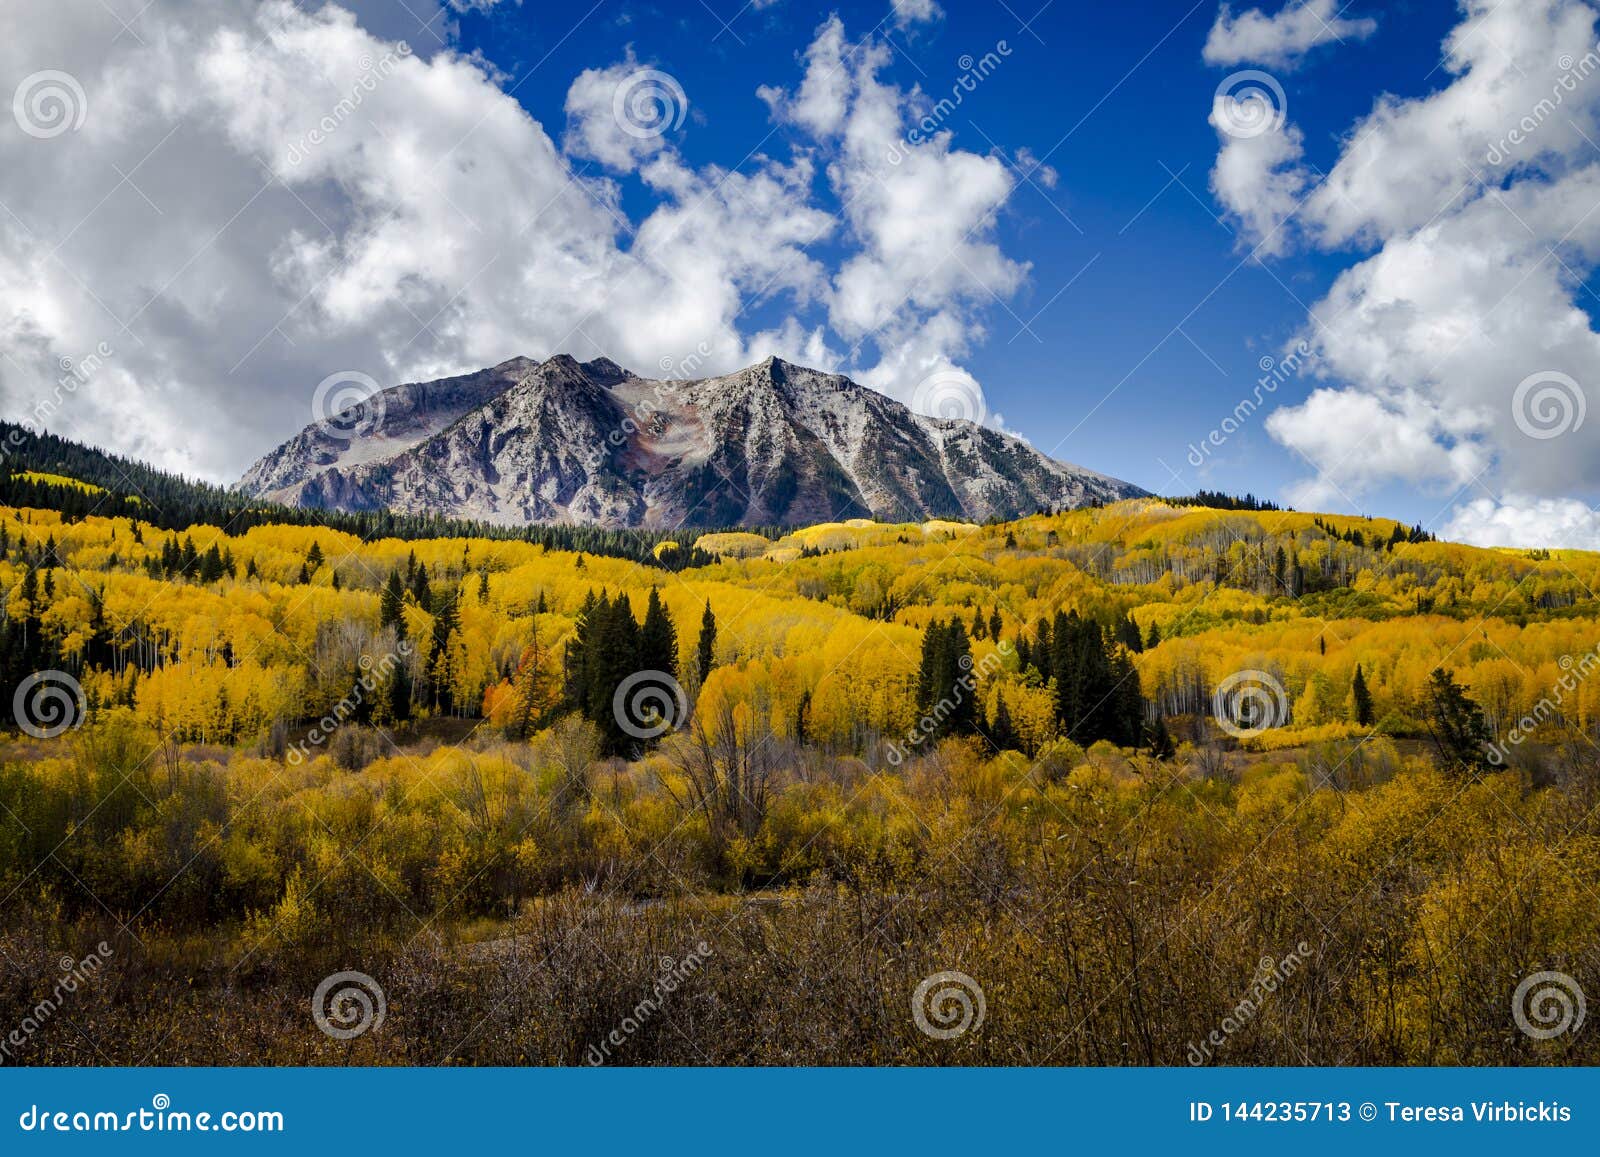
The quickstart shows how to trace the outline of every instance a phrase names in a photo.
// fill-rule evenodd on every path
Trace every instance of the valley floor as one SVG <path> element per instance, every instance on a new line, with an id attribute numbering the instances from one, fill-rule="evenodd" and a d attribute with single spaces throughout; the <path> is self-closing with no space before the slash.
<path id="1" fill-rule="evenodd" d="M 423 764 L 443 778 L 435 798 L 385 764 L 304 783 L 274 820 L 280 840 L 314 838 L 303 828 L 326 822 L 341 845 L 271 910 L 191 918 L 63 909 L 35 877 L 19 882 L 0 929 L 0 1024 L 24 1028 L 6 1063 L 151 1065 L 1254 1064 L 1597 1064 L 1600 1037 L 1579 1031 L 1540 1041 L 1519 1030 L 1510 1001 L 1519 981 L 1553 960 L 1577 984 L 1600 977 L 1600 835 L 1593 774 L 1535 789 L 1517 772 L 1455 778 L 1391 749 L 1341 754 L 1360 783 L 1311 791 L 1306 773 L 1327 751 L 1231 758 L 1211 773 L 1102 750 L 1073 769 L 1029 769 L 951 742 L 892 781 L 836 766 L 785 786 L 744 868 L 713 856 L 704 827 L 651 817 L 659 802 L 647 766 L 614 764 L 597 774 L 587 798 L 532 826 L 538 850 L 563 866 L 522 878 L 417 847 L 421 815 L 446 828 L 469 819 L 434 808 L 482 790 L 491 814 L 503 805 L 492 766 L 550 755 L 496 744 L 438 748 Z M 155 781 L 143 785 L 174 820 L 214 785 L 216 763 L 183 768 L 174 797 Z M 233 903 L 242 866 L 222 863 L 212 908 Z M 385 823 L 346 835 L 332 805 Z M 96 857 L 78 852 L 69 862 L 92 881 Z M 85 981 L 63 995 L 59 979 L 76 973 Z M 170 824 L 144 838 L 173 839 Z"/>

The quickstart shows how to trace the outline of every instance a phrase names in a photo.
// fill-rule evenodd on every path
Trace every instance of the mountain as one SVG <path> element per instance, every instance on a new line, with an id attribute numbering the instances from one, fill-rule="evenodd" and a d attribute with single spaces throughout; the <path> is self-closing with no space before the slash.
<path id="1" fill-rule="evenodd" d="M 305 430 L 253 465 L 238 485 L 249 494 L 293 505 L 333 510 L 439 514 L 509 525 L 554 522 L 624 526 L 796 525 L 855 518 L 901 521 L 947 518 L 979 521 L 1142 496 L 1136 486 L 1046 457 L 1015 437 L 963 420 L 926 417 L 847 378 L 770 359 L 733 374 L 700 380 L 645 380 L 604 359 L 582 363 L 562 354 L 540 363 L 521 357 L 467 376 L 396 386 Z"/>

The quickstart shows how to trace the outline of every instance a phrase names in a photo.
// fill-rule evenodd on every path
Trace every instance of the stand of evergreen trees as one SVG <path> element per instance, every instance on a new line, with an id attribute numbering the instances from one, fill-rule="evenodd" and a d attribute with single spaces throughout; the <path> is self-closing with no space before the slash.
<path id="1" fill-rule="evenodd" d="M 925 722 L 924 731 L 931 740 L 950 735 L 968 735 L 976 733 L 983 718 L 976 700 L 976 680 L 972 672 L 973 660 L 967 629 L 959 617 L 952 617 L 948 621 L 931 623 L 925 631 L 917 686 L 917 705 Z"/>
<path id="2" fill-rule="evenodd" d="M 674 690 L 678 676 L 677 629 L 653 587 L 642 624 L 637 621 L 626 593 L 612 600 L 603 588 L 597 596 L 590 591 L 582 605 L 573 636 L 567 642 L 563 657 L 563 676 L 565 704 L 595 724 L 607 754 L 631 755 L 642 745 L 639 737 L 628 729 L 650 730 L 657 721 L 638 717 L 643 702 L 632 696 L 617 697 L 623 682 L 636 674 L 650 673 L 651 690 L 662 689 L 663 695 L 676 697 L 680 707 L 688 706 L 682 689 Z M 715 637 L 715 624 L 708 605 L 701 637 Z M 676 726 L 686 721 L 680 717 L 664 721 Z"/>
<path id="3" fill-rule="evenodd" d="M 1281 506 L 1264 499 L 1259 499 L 1248 493 L 1241 497 L 1213 491 L 1201 490 L 1191 496 L 1175 497 L 1163 499 L 1173 506 L 1206 507 L 1211 509 L 1262 512 L 1281 511 Z"/>
<path id="4" fill-rule="evenodd" d="M 1144 706 L 1139 677 L 1130 653 L 1142 648 L 1137 626 L 1127 619 L 1108 632 L 1097 620 L 1080 617 L 1075 611 L 1057 612 L 1053 621 L 1041 619 L 1035 626 L 1032 639 L 1018 639 L 1017 648 L 1022 669 L 1033 668 L 1045 684 L 1054 679 L 1056 716 L 1066 736 L 1084 747 L 1101 740 L 1135 748 L 1145 743 Z"/>
<path id="5" fill-rule="evenodd" d="M 1053 621 L 1039 620 L 1031 640 L 1019 637 L 1015 646 L 1023 671 L 1031 667 L 1045 685 L 1054 680 L 1056 716 L 1066 736 L 1083 747 L 1104 739 L 1120 746 L 1137 747 L 1145 743 L 1144 705 L 1139 677 L 1130 654 L 1143 648 L 1137 625 L 1127 618 L 1108 631 L 1099 622 L 1079 616 L 1075 611 L 1058 612 Z M 1015 748 L 1018 739 L 1002 694 L 992 719 L 986 721 L 977 701 L 977 687 L 968 628 L 959 616 L 930 624 L 925 632 L 917 686 L 917 702 L 923 718 L 922 730 L 930 738 L 983 733 L 1000 749 Z M 988 631 L 991 625 L 980 613 L 974 621 Z"/>

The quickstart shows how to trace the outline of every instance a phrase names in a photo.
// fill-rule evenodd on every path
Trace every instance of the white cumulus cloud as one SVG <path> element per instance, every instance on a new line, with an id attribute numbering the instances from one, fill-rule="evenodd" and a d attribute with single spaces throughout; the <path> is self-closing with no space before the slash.
<path id="1" fill-rule="evenodd" d="M 1002 159 L 957 149 L 948 130 L 911 138 L 912 119 L 925 101 L 880 79 L 892 51 L 880 42 L 850 45 L 836 16 L 822 25 L 807 55 L 807 73 L 795 95 L 768 89 L 764 94 L 776 118 L 808 133 L 825 153 L 827 178 L 844 206 L 849 236 L 858 248 L 833 275 L 828 298 L 829 323 L 842 339 L 858 349 L 870 340 L 886 357 L 861 376 L 866 383 L 911 403 L 928 375 L 946 371 L 983 335 L 982 312 L 1017 291 L 1029 268 L 1004 254 L 994 238 L 996 217 L 1014 188 L 1014 179 Z"/>
<path id="2" fill-rule="evenodd" d="M 1235 15 L 1224 3 L 1202 49 L 1206 63 L 1222 66 L 1250 63 L 1290 69 L 1313 49 L 1322 44 L 1365 40 L 1377 30 L 1377 21 L 1366 17 L 1346 18 L 1337 0 L 1289 0 L 1281 10 L 1270 16 L 1260 9 L 1251 9 Z"/>
<path id="3" fill-rule="evenodd" d="M 942 15 L 942 11 L 935 0 L 892 0 L 893 15 L 897 24 L 904 27 L 917 23 L 934 21 Z"/>
<path id="4" fill-rule="evenodd" d="M 1557 498 L 1538 498 L 1509 494 L 1497 499 L 1485 497 L 1477 498 L 1456 507 L 1441 534 L 1447 539 L 1481 546 L 1542 547 L 1591 550 L 1600 550 L 1600 512 L 1575 499 Z"/>
<path id="5" fill-rule="evenodd" d="M 952 364 L 981 332 L 980 308 L 1015 289 L 1027 268 L 1001 254 L 988 227 L 1008 188 L 1002 163 L 931 141 L 844 215 L 819 202 L 820 165 L 835 192 L 858 189 L 868 159 L 897 138 L 914 96 L 877 82 L 882 43 L 849 46 L 835 21 L 813 43 L 798 99 L 768 93 L 803 136 L 786 159 L 754 155 L 733 171 L 687 163 L 677 146 L 688 125 L 671 85 L 631 98 L 616 91 L 657 65 L 629 54 L 581 72 L 571 84 L 558 140 L 507 91 L 508 79 L 435 37 L 457 5 L 424 4 L 403 21 L 389 5 L 301 7 L 283 0 L 167 0 L 143 10 L 123 4 L 136 35 L 125 34 L 105 6 L 14 0 L 0 48 L 0 89 L 8 93 L 45 67 L 68 74 L 82 90 L 83 124 L 51 136 L 5 121 L 0 136 L 0 412 L 176 469 L 224 481 L 309 420 L 314 387 L 331 373 L 358 371 L 384 384 L 468 371 L 518 354 L 608 356 L 641 372 L 695 354 L 708 373 L 734 369 L 772 351 L 872 379 L 909 397 L 902 340 L 930 364 Z M 640 180 L 651 198 L 643 214 L 624 212 L 618 180 Z M 765 330 L 751 315 L 775 299 L 797 316 Z M 936 249 L 917 250 L 897 218 L 903 213 Z M 840 242 L 843 254 L 821 262 L 818 242 Z"/>
<path id="6" fill-rule="evenodd" d="M 1450 82 L 1419 98 L 1378 95 L 1369 114 L 1350 127 L 1325 177 L 1304 163 L 1304 139 L 1287 123 L 1254 140 L 1223 136 L 1212 189 L 1261 257 L 1301 244 L 1334 252 L 1357 249 L 1358 257 L 1311 308 L 1301 339 L 1309 345 L 1308 371 L 1319 384 L 1305 402 L 1278 409 L 1266 423 L 1271 435 L 1306 461 L 1312 471 L 1287 492 L 1297 504 L 1346 506 L 1392 482 L 1472 499 L 1457 511 L 1452 533 L 1486 536 L 1522 517 L 1522 538 L 1578 534 L 1591 515 L 1576 495 L 1600 493 L 1600 421 L 1585 421 L 1589 400 L 1600 383 L 1600 339 L 1582 302 L 1585 281 L 1600 265 L 1600 162 L 1593 148 L 1600 105 L 1600 49 L 1596 49 L 1596 9 L 1581 0 L 1531 0 L 1515 5 L 1463 0 L 1460 23 L 1445 40 L 1443 62 Z"/>

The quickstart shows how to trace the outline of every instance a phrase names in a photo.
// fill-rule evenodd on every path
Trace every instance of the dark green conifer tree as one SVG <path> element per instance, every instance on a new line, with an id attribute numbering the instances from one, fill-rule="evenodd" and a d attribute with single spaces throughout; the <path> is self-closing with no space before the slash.
<path id="1" fill-rule="evenodd" d="M 664 672 L 675 680 L 678 672 L 678 649 L 676 628 L 660 599 L 658 590 L 652 586 L 643 625 L 640 629 L 638 663 L 639 670 Z"/>
<path id="2" fill-rule="evenodd" d="M 1352 702 L 1356 722 L 1362 727 L 1371 726 L 1374 720 L 1373 700 L 1359 663 L 1355 669 L 1352 681 Z"/>
<path id="3" fill-rule="evenodd" d="M 715 662 L 715 648 L 717 633 L 717 625 L 709 599 L 705 603 L 697 644 L 697 672 L 699 684 L 703 686 Z"/>

